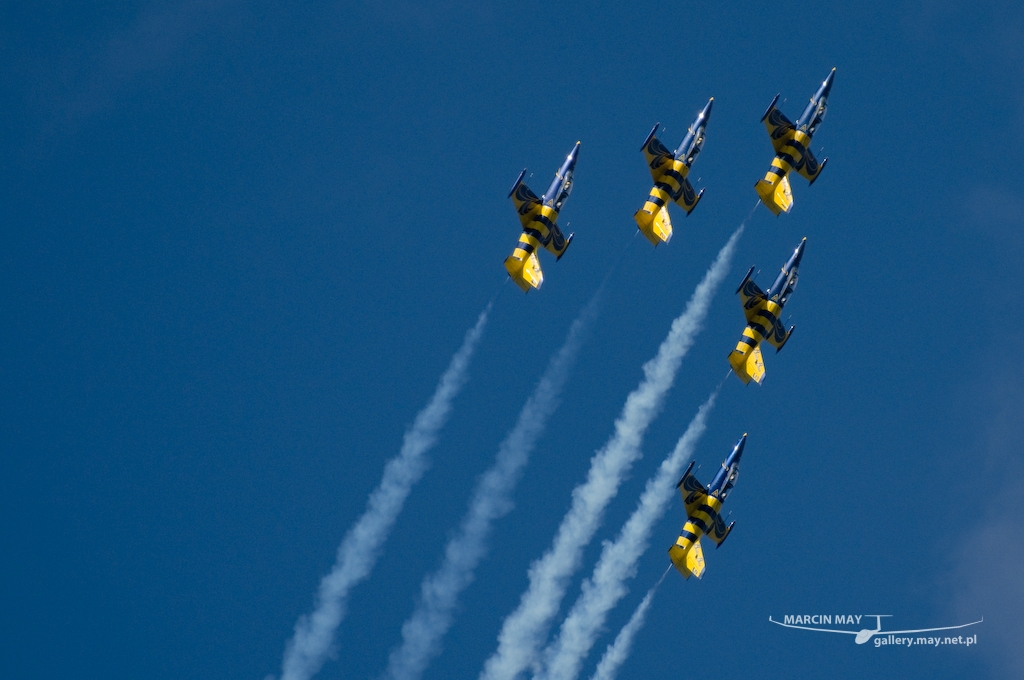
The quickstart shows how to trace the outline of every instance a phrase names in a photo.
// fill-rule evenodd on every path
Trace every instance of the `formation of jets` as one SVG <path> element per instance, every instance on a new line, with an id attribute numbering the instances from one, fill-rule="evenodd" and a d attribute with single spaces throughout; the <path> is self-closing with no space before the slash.
<path id="1" fill-rule="evenodd" d="M 689 215 L 701 200 L 705 190 L 695 191 L 687 176 L 703 146 L 714 98 L 710 99 L 698 114 L 674 153 L 656 136 L 661 124 L 656 123 L 641 147 L 654 183 L 643 206 L 634 215 L 638 229 L 654 246 L 671 241 L 673 231 L 668 206 L 673 201 Z M 793 169 L 813 186 L 828 160 L 819 162 L 810 150 L 811 140 L 825 116 L 836 69 L 831 70 L 794 124 L 776 106 L 780 95 L 775 96 L 762 118 L 776 153 L 765 176 L 754 184 L 759 200 L 775 215 L 791 212 L 794 202 L 788 176 Z M 556 221 L 571 191 L 580 142 L 576 143 L 542 198 L 535 195 L 523 182 L 525 168 L 516 180 L 509 195 L 519 215 L 523 231 L 512 254 L 503 262 L 512 280 L 525 291 L 542 286 L 543 278 L 537 251 L 542 246 L 560 260 L 574 236 L 564 236 Z M 791 338 L 795 325 L 786 330 L 780 314 L 797 285 L 798 273 L 807 238 L 802 239 L 768 290 L 763 292 L 753 279 L 754 267 L 749 269 L 737 289 L 747 323 L 738 342 L 727 358 L 733 372 L 744 383 L 762 384 L 765 374 L 761 345 L 765 340 L 779 352 Z M 700 538 L 706 535 L 720 547 L 735 523 L 725 524 L 720 509 L 738 477 L 739 463 L 747 440 L 746 432 L 738 441 L 711 483 L 703 487 L 692 473 L 692 461 L 677 486 L 684 502 L 687 519 L 676 542 L 668 549 L 671 562 L 684 577 L 702 577 L 705 567 Z"/>

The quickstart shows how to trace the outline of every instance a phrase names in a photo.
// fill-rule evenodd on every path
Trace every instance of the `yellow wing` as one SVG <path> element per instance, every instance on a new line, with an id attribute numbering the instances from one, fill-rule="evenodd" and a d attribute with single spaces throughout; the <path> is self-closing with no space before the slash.
<path id="1" fill-rule="evenodd" d="M 692 516 L 699 506 L 703 505 L 707 496 L 705 488 L 700 483 L 692 474 L 693 462 L 691 462 L 677 486 L 679 490 L 686 509 L 687 517 Z"/>
<path id="2" fill-rule="evenodd" d="M 549 207 L 542 207 L 541 212 L 532 219 L 534 227 L 540 226 L 538 222 L 547 229 L 537 229 L 538 233 L 548 232 L 542 243 L 545 248 L 559 259 L 563 256 L 569 245 L 574 234 L 570 234 L 566 239 L 558 225 L 554 220 L 558 218 L 558 213 Z"/>
<path id="3" fill-rule="evenodd" d="M 740 287 L 738 291 L 744 311 L 746 320 L 749 324 L 756 317 L 759 311 L 767 300 L 765 294 L 757 285 L 753 280 L 748 278 Z"/>
<path id="4" fill-rule="evenodd" d="M 734 522 L 726 526 L 720 514 L 716 513 L 713 525 L 707 533 L 708 537 L 720 546 L 731 531 L 734 525 Z"/>
<path id="5" fill-rule="evenodd" d="M 775 313 L 781 313 L 781 309 L 769 301 L 768 306 L 761 311 L 761 316 L 770 322 L 770 326 L 765 323 L 766 332 L 764 336 L 767 341 L 778 350 L 781 350 L 791 335 L 794 327 L 792 327 L 787 331 L 780 319 L 776 316 L 772 315 L 770 311 L 773 306 L 778 311 Z"/>
<path id="6" fill-rule="evenodd" d="M 542 205 L 540 198 L 522 181 L 520 175 L 520 179 L 515 185 L 510 193 L 510 197 L 517 211 L 520 221 L 524 228 L 530 225 L 533 220 L 535 215 L 540 212 Z"/>
<path id="7" fill-rule="evenodd" d="M 674 158 L 673 154 L 654 134 L 653 130 L 643 148 L 643 150 L 648 166 L 654 181 L 658 181 L 666 168 L 671 165 Z"/>
<path id="8" fill-rule="evenodd" d="M 770 137 L 774 150 L 778 153 L 783 147 L 787 141 L 793 137 L 795 127 L 781 111 L 775 107 L 776 98 L 771 104 L 762 119 Z"/>
<path id="9" fill-rule="evenodd" d="M 823 162 L 819 163 L 812 153 L 810 149 L 805 149 L 800 167 L 797 169 L 800 175 L 807 179 L 812 185 L 817 178 L 825 165 L 827 158 Z"/>
<path id="10" fill-rule="evenodd" d="M 674 198 L 675 202 L 686 211 L 687 215 L 691 213 L 701 198 L 704 190 L 697 193 L 684 175 L 678 181 L 680 188 L 678 193 L 678 197 Z"/>

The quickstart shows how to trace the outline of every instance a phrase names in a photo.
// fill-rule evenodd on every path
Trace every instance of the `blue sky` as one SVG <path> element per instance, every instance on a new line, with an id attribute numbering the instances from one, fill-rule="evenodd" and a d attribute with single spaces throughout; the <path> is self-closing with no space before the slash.
<path id="1" fill-rule="evenodd" d="M 0 12 L 3 222 L 0 273 L 3 473 L 3 655 L 6 677 L 259 678 L 276 673 L 297 618 L 311 610 L 319 581 L 469 328 L 493 295 L 498 297 L 465 386 L 370 578 L 353 590 L 334 653 L 317 678 L 378 678 L 413 609 L 423 576 L 437 568 L 474 489 L 579 311 L 608 276 L 597 320 L 513 495 L 515 510 L 496 522 L 488 551 L 425 678 L 476 678 L 527 583 L 527 567 L 544 552 L 593 456 L 707 267 L 757 200 L 753 188 L 773 155 L 759 118 L 775 93 L 792 119 L 833 65 L 838 69 L 827 116 L 813 143 L 830 164 L 813 188 L 796 177 L 791 215 L 754 212 L 700 333 L 643 444 L 643 455 L 613 501 L 562 606 L 563 616 L 606 541 L 616 535 L 650 477 L 725 372 L 744 319 L 732 291 L 752 263 L 766 286 L 803 235 L 809 238 L 798 287 L 786 309 L 799 328 L 782 354 L 767 354 L 764 386 L 726 382 L 694 457 L 705 471 L 715 468 L 742 432 L 749 432 L 742 475 L 727 504 L 737 527 L 721 550 L 709 550 L 704 580 L 665 579 L 621 677 L 650 677 L 694 664 L 724 677 L 1006 677 L 1022 673 L 1024 470 L 1020 453 L 1024 404 L 1014 305 L 1023 252 L 1024 11 L 1015 2 L 797 3 L 781 7 L 462 3 L 195 3 L 5 6 Z M 675 238 L 656 250 L 636 233 L 632 217 L 651 185 L 639 147 L 654 121 L 673 149 L 708 96 L 716 97 L 705 148 L 693 170 L 707 194 L 689 219 L 674 211 Z M 539 192 L 577 139 L 582 142 L 573 193 L 560 220 L 577 238 L 561 262 L 542 254 L 544 288 L 523 296 L 500 266 L 520 233 L 507 191 L 524 165 Z M 895 628 L 939 626 L 985 618 L 972 649 L 886 649 L 771 626 L 767 617 L 800 613 L 889 613 Z M 664 569 L 684 514 L 673 504 L 582 672 L 589 678 L 600 653 Z"/>

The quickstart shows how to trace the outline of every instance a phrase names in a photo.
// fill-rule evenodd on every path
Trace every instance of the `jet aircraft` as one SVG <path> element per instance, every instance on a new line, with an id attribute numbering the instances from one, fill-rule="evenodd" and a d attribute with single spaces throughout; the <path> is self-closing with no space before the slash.
<path id="1" fill-rule="evenodd" d="M 735 522 L 725 525 L 720 513 L 722 505 L 738 477 L 739 464 L 747 436 L 745 432 L 724 462 L 710 485 L 703 487 L 691 473 L 694 463 L 691 462 L 677 486 L 682 497 L 686 509 L 687 519 L 676 542 L 669 549 L 669 557 L 676 568 L 687 580 L 691 575 L 701 578 L 705 568 L 703 552 L 700 542 L 701 535 L 707 535 L 720 547 L 731 531 Z"/>
<path id="2" fill-rule="evenodd" d="M 705 131 L 713 103 L 713 96 L 695 119 L 677 150 L 673 153 L 655 136 L 661 124 L 657 122 L 642 146 L 654 183 L 647 200 L 642 208 L 635 213 L 634 217 L 639 229 L 649 241 L 656 246 L 669 241 L 672 235 L 672 228 L 667 206 L 668 199 L 676 202 L 689 215 L 702 197 L 704 190 L 696 194 L 687 177 L 692 164 L 702 149 L 705 141 Z"/>
<path id="3" fill-rule="evenodd" d="M 767 130 L 776 154 L 766 175 L 755 184 L 756 191 L 767 208 L 777 216 L 782 212 L 791 212 L 793 201 L 788 175 L 793 168 L 813 185 L 827 162 L 827 157 L 819 164 L 811 151 L 811 139 L 824 117 L 827 109 L 827 100 L 833 81 L 836 69 L 834 67 L 814 95 L 796 123 L 790 122 L 776 106 L 779 95 L 775 97 L 761 119 Z"/>
<path id="4" fill-rule="evenodd" d="M 760 385 L 763 380 L 765 372 L 760 346 L 762 340 L 767 340 L 779 352 L 792 335 L 795 325 L 786 331 L 780 319 L 781 311 L 795 288 L 798 280 L 798 268 L 804 252 L 806 237 L 797 247 L 768 291 L 764 293 L 751 278 L 754 268 L 750 268 L 736 291 L 740 297 L 747 323 L 742 335 L 736 347 L 729 355 L 729 362 L 737 376 L 747 385 L 752 379 Z"/>
<path id="5" fill-rule="evenodd" d="M 518 212 L 523 231 L 512 255 L 505 259 L 504 264 L 510 276 L 520 288 L 527 292 L 532 288 L 539 288 L 544 280 L 537 254 L 538 247 L 543 246 L 556 257 L 556 261 L 564 255 L 574 235 L 565 238 L 556 222 L 560 211 L 572 188 L 574 170 L 580 145 L 578 141 L 565 160 L 544 196 L 539 199 L 523 181 L 526 169 L 521 172 L 509 194 Z"/>

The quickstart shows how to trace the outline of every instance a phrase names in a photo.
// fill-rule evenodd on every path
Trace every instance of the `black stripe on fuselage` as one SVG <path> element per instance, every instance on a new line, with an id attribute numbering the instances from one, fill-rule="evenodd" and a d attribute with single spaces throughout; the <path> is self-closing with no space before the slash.
<path id="1" fill-rule="evenodd" d="M 532 237 L 541 242 L 547 237 L 539 230 L 528 227 L 524 227 L 524 233 L 529 236 Z"/>
<path id="2" fill-rule="evenodd" d="M 663 207 L 665 204 L 665 200 L 658 195 L 651 193 L 648 198 L 648 202 L 652 203 L 658 207 Z"/>
<path id="3" fill-rule="evenodd" d="M 777 158 L 791 166 L 795 166 L 796 162 L 792 155 L 787 153 L 781 152 L 777 154 Z"/>
<path id="4" fill-rule="evenodd" d="M 698 512 L 703 512 L 709 516 L 713 523 L 718 514 L 717 510 L 705 504 L 701 504 L 698 508 Z"/>
<path id="5" fill-rule="evenodd" d="M 542 223 L 549 231 L 555 224 L 547 217 L 541 214 L 536 215 L 533 220 Z"/>
<path id="6" fill-rule="evenodd" d="M 770 311 L 765 307 L 763 307 L 757 311 L 757 315 L 761 317 L 770 322 L 770 325 L 773 327 L 778 326 L 779 322 L 778 318 Z"/>
<path id="7" fill-rule="evenodd" d="M 685 178 L 685 177 L 673 168 L 673 169 L 666 170 L 663 174 L 665 177 L 669 177 L 675 179 L 678 184 L 682 184 Z"/>
<path id="8" fill-rule="evenodd" d="M 787 141 L 786 145 L 789 146 L 799 153 L 802 157 L 806 152 L 806 146 L 801 142 L 794 138 Z"/>
<path id="9" fill-rule="evenodd" d="M 677 190 L 668 184 L 663 182 L 658 182 L 655 186 L 668 194 L 673 201 L 677 201 L 684 191 L 682 184 Z"/>

